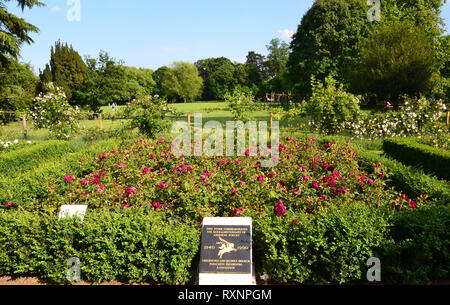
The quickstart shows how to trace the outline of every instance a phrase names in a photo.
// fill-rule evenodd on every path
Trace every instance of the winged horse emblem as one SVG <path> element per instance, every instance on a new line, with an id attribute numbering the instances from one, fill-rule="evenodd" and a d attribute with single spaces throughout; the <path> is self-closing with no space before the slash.
<path id="1" fill-rule="evenodd" d="M 227 241 L 220 237 L 219 236 L 220 242 L 215 243 L 218 244 L 220 244 L 218 256 L 222 259 L 222 256 L 227 253 L 234 252 L 238 251 L 237 250 L 235 247 L 234 243 L 231 243 Z"/>

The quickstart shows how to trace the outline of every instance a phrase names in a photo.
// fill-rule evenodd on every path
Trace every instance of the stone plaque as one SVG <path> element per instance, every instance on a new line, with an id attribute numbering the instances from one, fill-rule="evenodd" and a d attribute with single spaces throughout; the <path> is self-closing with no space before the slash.
<path id="1" fill-rule="evenodd" d="M 223 285 L 227 284 L 236 285 L 251 285 L 255 283 L 254 279 L 252 259 L 252 218 L 232 217 L 230 218 L 205 218 L 203 224 L 199 270 L 199 285 Z"/>
<path id="2" fill-rule="evenodd" d="M 203 226 L 200 268 L 201 273 L 251 273 L 251 239 L 250 226 L 240 226 L 232 225 L 228 226 L 222 225 L 209 225 Z"/>

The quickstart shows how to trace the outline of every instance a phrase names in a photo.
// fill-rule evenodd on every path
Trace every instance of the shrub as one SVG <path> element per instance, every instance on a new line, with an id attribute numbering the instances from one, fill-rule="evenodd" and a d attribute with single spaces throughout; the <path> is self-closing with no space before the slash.
<path id="1" fill-rule="evenodd" d="M 344 122 L 344 127 L 348 129 L 354 137 L 359 138 L 393 137 L 416 136 L 421 136 L 431 132 L 439 126 L 439 121 L 444 112 L 447 110 L 446 105 L 440 100 L 421 98 L 417 100 L 406 98 L 402 109 L 398 111 L 389 111 L 363 117 L 357 120 Z"/>
<path id="2" fill-rule="evenodd" d="M 393 226 L 390 233 L 392 239 L 384 245 L 380 250 L 380 258 L 382 266 L 382 272 L 384 280 L 388 283 L 403 284 L 422 284 L 427 281 L 443 279 L 448 279 L 450 272 L 450 234 L 448 230 L 450 223 L 450 208 L 447 206 L 429 206 L 417 210 L 404 212 L 396 214 L 393 220 Z"/>
<path id="3" fill-rule="evenodd" d="M 155 98 L 149 97 L 137 98 L 130 102 L 124 111 L 130 120 L 129 124 L 127 125 L 127 129 L 132 129 L 138 128 L 141 133 L 149 137 L 153 137 L 158 133 L 163 131 L 169 128 L 170 122 L 168 114 L 175 114 L 175 111 L 168 106 L 167 102 L 157 96 L 153 97 Z"/>
<path id="4" fill-rule="evenodd" d="M 401 195 L 388 190 L 384 177 L 379 174 L 384 168 L 378 165 L 375 172 L 367 173 L 358 164 L 354 151 L 338 145 L 319 145 L 314 139 L 298 140 L 289 138 L 281 143 L 279 162 L 277 168 L 261 168 L 260 163 L 261 156 L 252 157 L 248 151 L 248 156 L 236 157 L 187 157 L 177 158 L 165 138 L 157 141 L 142 139 L 138 142 L 105 151 L 93 162 L 80 164 L 83 169 L 77 173 L 66 172 L 76 178 L 69 183 L 64 183 L 61 177 L 53 193 L 47 195 L 48 204 L 56 206 L 63 203 L 73 204 L 86 203 L 93 208 L 138 206 L 152 210 L 152 202 L 158 202 L 165 209 L 178 216 L 200 221 L 203 217 L 212 215 L 219 216 L 234 215 L 234 210 L 242 207 L 247 210 L 273 209 L 273 204 L 281 200 L 285 206 L 295 206 L 301 209 L 319 209 L 323 206 L 353 201 L 370 206 L 388 206 Z"/>
<path id="5" fill-rule="evenodd" d="M 449 182 L 437 179 L 426 174 L 420 169 L 410 166 L 403 165 L 403 164 L 392 159 L 381 156 L 375 152 L 360 150 L 359 155 L 361 158 L 362 164 L 368 168 L 372 167 L 373 162 L 381 162 L 388 169 L 387 174 L 388 179 L 399 189 L 400 189 L 410 197 L 417 197 L 421 194 L 427 194 L 430 198 L 442 203 L 447 204 L 450 202 L 450 191 Z"/>
<path id="6" fill-rule="evenodd" d="M 19 140 L 17 139 L 12 141 L 4 140 L 0 139 L 0 152 L 5 152 L 16 151 L 20 149 L 34 145 L 35 144 L 31 142 L 33 141 L 27 141 Z M 1 133 L 1 125 L 0 127 L 0 135 Z"/>
<path id="7" fill-rule="evenodd" d="M 337 134 L 345 128 L 344 122 L 349 121 L 357 121 L 362 114 L 359 105 L 360 97 L 348 93 L 343 89 L 343 85 L 336 86 L 336 81 L 330 76 L 326 78 L 325 85 L 318 81 L 312 78 L 312 88 L 313 92 L 312 96 L 304 105 L 304 113 L 312 116 L 312 120 L 310 122 L 316 129 L 327 134 Z"/>
<path id="8" fill-rule="evenodd" d="M 70 257 L 80 258 L 82 279 L 95 284 L 105 281 L 143 282 L 161 284 L 185 284 L 193 278 L 192 262 L 200 247 L 200 231 L 173 218 L 165 219 L 153 212 L 147 213 L 137 209 L 130 209 L 122 212 L 106 211 L 88 211 L 83 224 L 75 218 L 59 220 L 56 215 L 39 214 L 22 211 L 0 211 L 0 275 L 35 276 L 58 283 L 67 283 L 66 275 L 67 269 L 66 262 Z"/>
<path id="9" fill-rule="evenodd" d="M 450 180 L 450 152 L 445 150 L 418 143 L 414 138 L 390 138 L 384 140 L 383 147 L 384 152 L 389 156 L 405 164 L 419 167 L 429 174 L 433 174 L 442 179 Z"/>
<path id="10" fill-rule="evenodd" d="M 46 161 L 50 158 L 73 151 L 71 146 L 66 141 L 46 141 L 48 142 L 41 143 L 18 150 L 13 151 L 0 155 L 0 172 L 2 177 L 13 177 L 30 169 Z"/>
<path id="11" fill-rule="evenodd" d="M 235 121 L 240 121 L 245 123 L 252 120 L 252 111 L 256 111 L 256 105 L 254 101 L 254 96 L 249 90 L 245 91 L 239 88 L 235 88 L 231 93 L 226 93 L 224 97 L 228 105 L 228 106 L 234 117 Z"/>
<path id="12" fill-rule="evenodd" d="M 35 103 L 33 109 L 30 113 L 33 121 L 33 125 L 39 128 L 47 128 L 53 136 L 59 139 L 68 139 L 78 130 L 79 126 L 77 119 L 80 111 L 79 111 L 78 107 L 73 108 L 68 102 L 65 93 L 60 88 L 56 87 L 51 83 L 48 84 L 48 93 L 44 94 L 42 93 L 35 99 Z"/>
<path id="13" fill-rule="evenodd" d="M 351 203 L 338 206 L 330 206 L 315 214 L 299 213 L 289 213 L 283 218 L 269 216 L 254 219 L 254 251 L 258 266 L 269 274 L 273 282 L 278 283 L 327 284 L 341 284 L 365 280 L 366 264 L 367 260 L 374 255 L 376 249 L 386 241 L 389 223 L 385 214 L 381 209 L 373 209 L 357 203 Z"/>

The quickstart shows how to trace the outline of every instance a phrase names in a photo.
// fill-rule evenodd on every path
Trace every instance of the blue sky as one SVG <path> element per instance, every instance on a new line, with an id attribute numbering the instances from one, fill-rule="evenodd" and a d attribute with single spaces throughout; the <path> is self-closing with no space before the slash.
<path id="1" fill-rule="evenodd" d="M 68 21 L 67 14 L 76 0 L 41 0 L 48 6 L 41 8 L 26 9 L 23 13 L 13 4 L 8 5 L 10 10 L 40 28 L 40 33 L 31 35 L 36 43 L 23 46 L 21 62 L 30 62 L 35 68 L 35 73 L 49 61 L 51 46 L 59 39 L 72 45 L 82 56 L 89 55 L 96 57 L 100 50 L 104 50 L 117 59 L 123 60 L 126 65 L 156 69 L 161 66 L 170 64 L 174 61 L 183 61 L 194 62 L 200 59 L 223 56 L 235 61 L 244 62 L 248 51 L 254 51 L 266 55 L 267 51 L 266 46 L 272 38 L 280 38 L 290 43 L 289 34 L 296 30 L 305 12 L 312 6 L 313 0 L 150 0 L 80 0 L 80 21 Z M 450 3 L 446 3 L 441 14 L 450 26 Z"/>

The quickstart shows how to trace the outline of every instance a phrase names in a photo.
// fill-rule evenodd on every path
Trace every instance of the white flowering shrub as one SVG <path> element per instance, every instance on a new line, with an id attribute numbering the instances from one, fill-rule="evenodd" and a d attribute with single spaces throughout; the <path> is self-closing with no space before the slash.
<path id="1" fill-rule="evenodd" d="M 30 141 L 20 141 L 17 139 L 13 140 L 12 142 L 7 140 L 4 140 L 0 139 L 0 152 L 5 151 L 9 151 L 24 145 L 30 145 L 33 143 Z"/>
<path id="2" fill-rule="evenodd" d="M 422 98 L 415 100 L 407 98 L 404 107 L 397 111 L 389 111 L 365 117 L 354 122 L 348 121 L 343 122 L 343 127 L 351 132 L 354 137 L 359 138 L 392 137 L 423 136 L 430 130 L 434 130 L 440 119 L 447 110 L 446 106 L 442 100 L 437 100 Z"/>
<path id="3" fill-rule="evenodd" d="M 67 102 L 67 98 L 62 89 L 53 85 L 53 83 L 48 83 L 46 93 L 42 93 L 37 97 L 35 99 L 35 103 L 33 109 L 30 113 L 33 124 L 36 128 L 45 128 L 49 130 L 52 136 L 58 139 L 69 139 L 79 128 L 78 118 L 80 114 L 78 107 L 73 107 Z"/>

